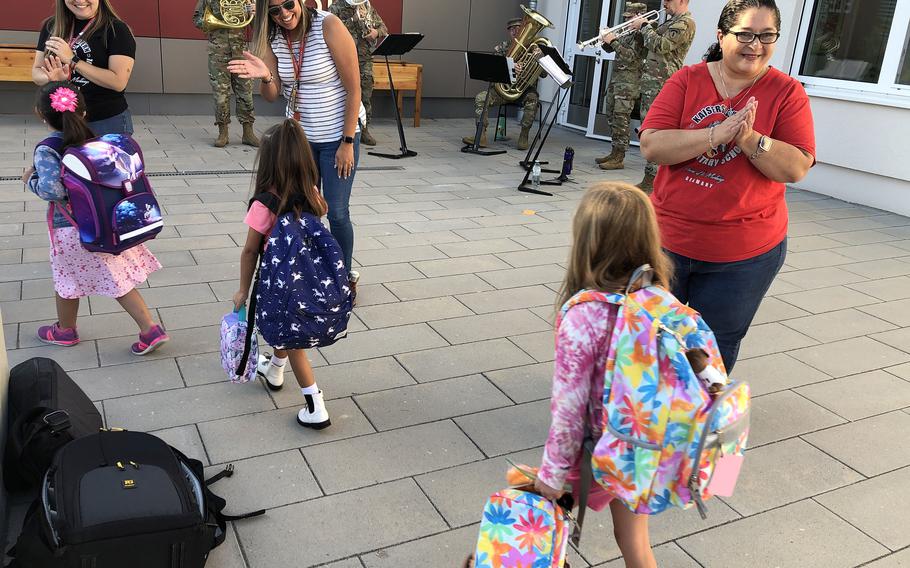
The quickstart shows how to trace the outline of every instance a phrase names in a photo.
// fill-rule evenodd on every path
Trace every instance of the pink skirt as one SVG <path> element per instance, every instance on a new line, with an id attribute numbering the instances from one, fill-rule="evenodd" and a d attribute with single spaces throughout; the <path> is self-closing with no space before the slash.
<path id="1" fill-rule="evenodd" d="M 54 229 L 50 249 L 50 257 L 56 293 L 62 298 L 73 299 L 92 295 L 118 298 L 126 294 L 145 281 L 150 274 L 161 268 L 161 264 L 145 245 L 138 245 L 123 252 L 119 255 L 89 252 L 82 247 L 77 229 L 73 227 Z"/>

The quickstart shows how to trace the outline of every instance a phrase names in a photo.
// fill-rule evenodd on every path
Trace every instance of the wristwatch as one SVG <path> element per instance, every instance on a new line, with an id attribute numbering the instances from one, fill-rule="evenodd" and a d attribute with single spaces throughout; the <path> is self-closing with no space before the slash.
<path id="1" fill-rule="evenodd" d="M 70 67 L 75 67 L 76 64 L 81 60 L 78 54 L 74 51 L 70 61 L 69 63 Z"/>
<path id="2" fill-rule="evenodd" d="M 749 156 L 750 160 L 754 160 L 760 155 L 767 152 L 771 149 L 773 141 L 770 137 L 763 135 L 759 139 L 756 151 Z"/>
<path id="3" fill-rule="evenodd" d="M 350 144 L 354 144 L 355 138 L 350 136 L 346 136 L 342 135 L 341 142 Z"/>

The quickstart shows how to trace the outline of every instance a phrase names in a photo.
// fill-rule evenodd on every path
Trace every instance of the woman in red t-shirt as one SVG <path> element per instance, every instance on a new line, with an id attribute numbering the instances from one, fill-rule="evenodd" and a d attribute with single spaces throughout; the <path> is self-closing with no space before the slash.
<path id="1" fill-rule="evenodd" d="M 808 98 L 800 82 L 767 65 L 779 37 L 780 14 L 774 0 L 730 0 L 721 12 L 717 34 L 718 42 L 709 49 L 704 62 L 683 68 L 666 82 L 641 127 L 641 150 L 645 158 L 660 165 L 651 198 L 657 213 L 664 245 L 677 265 L 673 294 L 700 311 L 714 331 L 728 372 L 736 362 L 739 346 L 763 298 L 784 261 L 788 218 L 784 184 L 801 180 L 814 163 L 815 146 L 813 122 Z"/>

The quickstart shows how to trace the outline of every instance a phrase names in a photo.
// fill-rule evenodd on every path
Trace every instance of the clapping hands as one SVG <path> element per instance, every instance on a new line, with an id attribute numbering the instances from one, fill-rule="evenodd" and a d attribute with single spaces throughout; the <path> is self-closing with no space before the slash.
<path id="1" fill-rule="evenodd" d="M 718 125 L 714 127 L 713 142 L 717 146 L 734 142 L 741 147 L 746 140 L 754 133 L 753 128 L 758 106 L 758 102 L 754 97 L 750 97 L 745 106 L 734 114 L 726 119 Z"/>

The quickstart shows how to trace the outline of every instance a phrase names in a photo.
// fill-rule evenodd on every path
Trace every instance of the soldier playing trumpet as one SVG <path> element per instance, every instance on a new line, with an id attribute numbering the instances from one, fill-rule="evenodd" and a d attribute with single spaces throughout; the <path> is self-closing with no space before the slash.
<path id="1" fill-rule="evenodd" d="M 253 0 L 198 0 L 194 12 L 193 24 L 207 34 L 208 40 L 209 77 L 212 88 L 215 106 L 215 123 L 220 130 L 214 146 L 219 148 L 227 145 L 229 139 L 228 126 L 230 122 L 230 102 L 232 91 L 235 99 L 237 117 L 243 127 L 242 144 L 258 147 L 259 141 L 253 129 L 253 124 L 255 119 L 252 92 L 252 81 L 232 74 L 227 70 L 227 63 L 233 59 L 241 59 L 246 48 L 245 28 L 252 20 L 255 10 Z"/>

